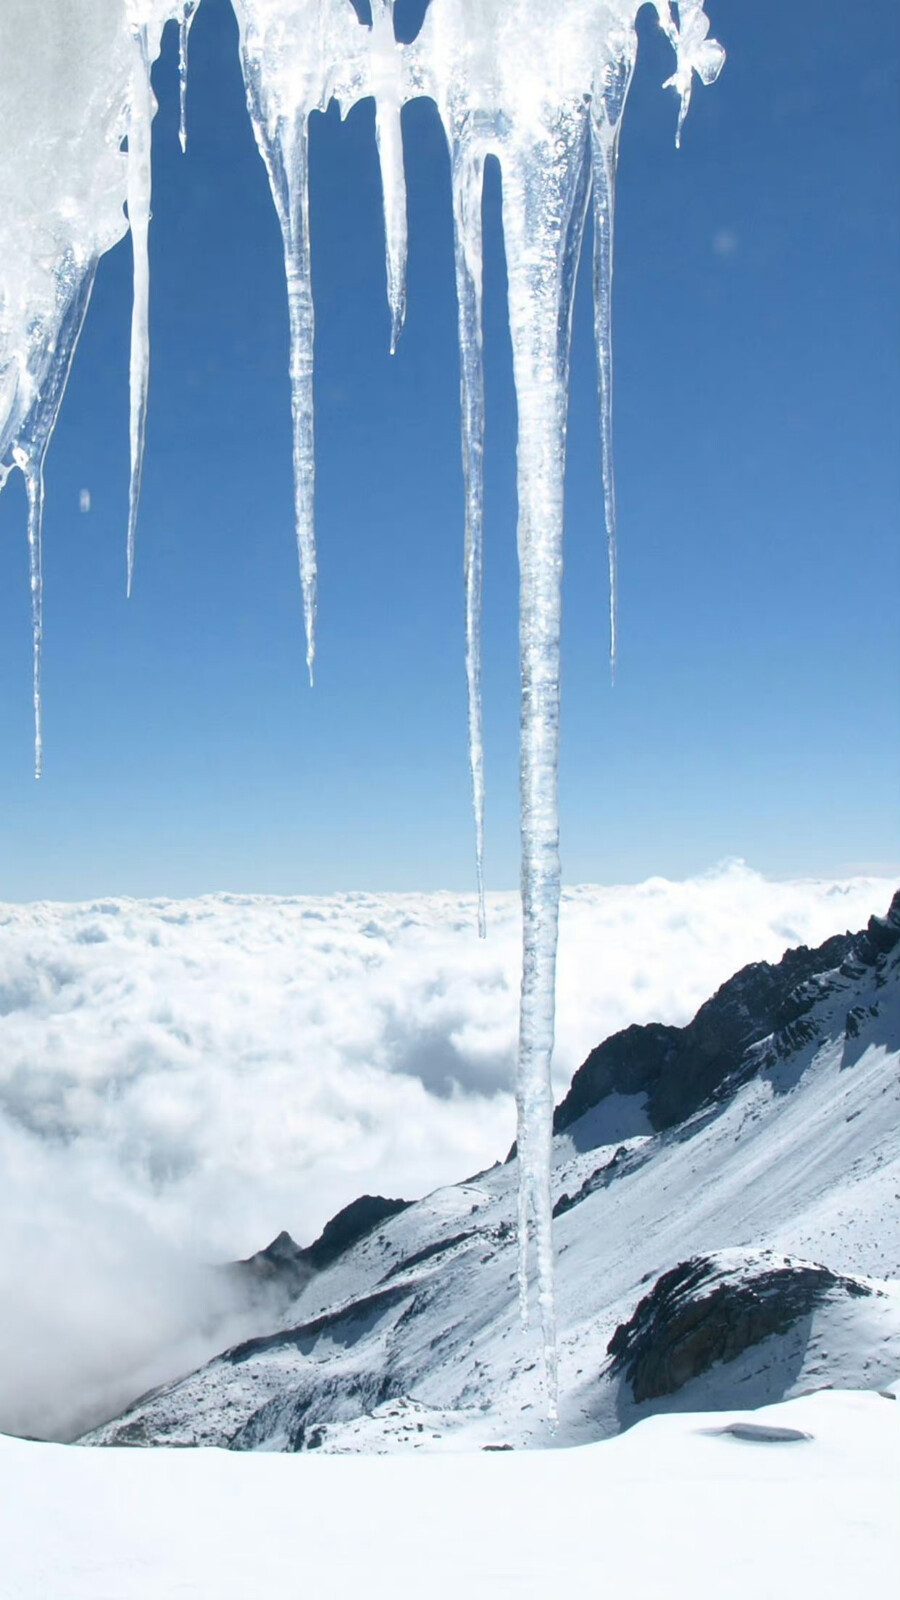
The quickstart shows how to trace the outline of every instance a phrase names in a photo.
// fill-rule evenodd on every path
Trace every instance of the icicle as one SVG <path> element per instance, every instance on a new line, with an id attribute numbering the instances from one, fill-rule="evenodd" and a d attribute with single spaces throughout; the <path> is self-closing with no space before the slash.
<path id="1" fill-rule="evenodd" d="M 130 477 L 127 541 L 127 567 L 126 594 L 132 596 L 136 527 L 140 497 L 146 427 L 149 370 L 149 271 L 148 237 L 151 191 L 151 128 L 155 105 L 150 82 L 150 56 L 146 24 L 134 28 L 134 59 L 128 118 L 128 161 L 127 194 L 133 257 L 133 297 L 130 363 Z"/>
<path id="2" fill-rule="evenodd" d="M 594 323 L 601 436 L 601 458 L 605 524 L 607 535 L 609 590 L 610 672 L 613 683 L 616 674 L 618 622 L 617 525 L 613 441 L 612 296 L 614 245 L 615 183 L 621 120 L 634 67 L 636 40 L 633 28 L 622 31 L 622 44 L 594 93 L 592 112 L 592 169 L 594 237 L 593 281 Z"/>
<path id="3" fill-rule="evenodd" d="M 682 131 L 690 107 L 694 72 L 707 87 L 717 79 L 725 60 L 725 51 L 717 41 L 708 39 L 709 21 L 704 12 L 704 0 L 679 0 L 677 26 L 673 16 L 670 0 L 654 0 L 662 28 L 676 53 L 676 72 L 663 84 L 663 88 L 674 87 L 681 98 L 676 135 L 676 147 L 680 147 Z"/>
<path id="4" fill-rule="evenodd" d="M 308 127 L 305 113 L 294 122 L 286 141 L 288 155 L 283 169 L 284 181 L 278 186 L 282 204 L 278 207 L 284 241 L 290 336 L 290 378 L 293 430 L 293 463 L 296 529 L 302 588 L 309 678 L 313 684 L 317 593 L 317 563 L 314 522 L 314 487 L 315 475 L 313 375 L 314 313 L 312 293 L 308 203 Z"/>
<path id="5" fill-rule="evenodd" d="M 483 543 L 484 390 L 482 348 L 482 230 L 483 156 L 457 145 L 452 158 L 455 259 L 458 306 L 463 463 L 465 498 L 465 545 L 464 556 L 469 757 L 475 828 L 479 938 L 486 938 L 484 875 L 484 764 L 481 684 L 482 666 L 481 634 Z"/>
<path id="6" fill-rule="evenodd" d="M 555 978 L 560 887 L 557 785 L 559 722 L 559 656 L 566 423 L 572 304 L 589 190 L 587 115 L 570 105 L 554 118 L 546 139 L 510 151 L 503 164 L 503 220 L 509 288 L 509 313 L 519 424 L 518 443 L 521 711 L 521 794 L 523 959 L 517 1097 L 520 1174 L 533 1220 L 548 1406 L 555 1410 L 556 1362 L 550 1179 L 553 1102 L 551 1067 L 554 1038 Z M 523 1255 L 529 1241 L 519 1238 Z"/>
<path id="7" fill-rule="evenodd" d="M 266 164 L 282 232 L 288 303 L 290 344 L 289 367 L 293 431 L 294 508 L 305 625 L 307 669 L 313 683 L 317 594 L 317 563 L 314 520 L 314 490 L 315 468 L 313 372 L 314 326 L 308 208 L 308 130 L 305 110 L 286 123 L 280 122 L 277 139 L 269 138 L 262 112 L 251 91 L 252 79 L 248 78 L 248 97 L 258 141 Z"/>
<path id="8" fill-rule="evenodd" d="M 17 441 L 11 448 L 12 461 L 22 472 L 26 488 L 32 646 L 32 690 L 34 725 L 34 778 L 40 779 L 43 768 L 42 703 L 43 584 L 42 538 L 44 503 L 44 459 L 58 416 L 71 365 L 90 299 L 96 268 L 95 260 L 82 269 L 69 260 L 61 277 L 65 293 L 58 334 L 48 355 L 50 359 L 46 375 Z"/>
<path id="9" fill-rule="evenodd" d="M 401 83 L 401 55 L 395 39 L 393 17 L 393 0 L 372 0 L 371 61 L 371 88 L 375 98 L 376 138 L 382 179 L 388 300 L 391 317 L 391 354 L 395 353 L 405 318 L 406 300 L 407 216 L 401 121 L 403 97 Z"/>
<path id="10" fill-rule="evenodd" d="M 314 109 L 325 110 L 333 97 L 343 102 L 343 110 L 368 93 L 364 56 L 366 35 L 347 0 L 288 0 L 282 7 L 269 0 L 234 0 L 241 36 L 241 56 L 249 112 L 259 150 L 265 164 L 282 233 L 289 311 L 295 517 L 307 644 L 307 664 L 312 684 L 315 649 L 317 566 L 314 519 L 314 485 L 315 465 L 313 373 L 314 325 L 309 228 L 308 175 L 308 117 Z"/>
<path id="11" fill-rule="evenodd" d="M 438 103 L 451 153 L 460 327 L 467 543 L 467 662 L 470 697 L 470 745 L 477 826 L 482 796 L 477 625 L 480 589 L 482 407 L 480 331 L 480 239 L 471 196 L 487 153 L 501 160 L 510 324 L 518 414 L 518 465 L 520 598 L 523 963 L 517 1090 L 519 1164 L 519 1283 L 523 1314 L 527 1314 L 530 1236 L 534 1239 L 548 1404 L 555 1407 L 556 1369 L 549 1169 L 553 1104 L 551 1079 L 560 880 L 557 798 L 560 603 L 566 419 L 572 298 L 591 180 L 595 183 L 595 328 L 598 351 L 605 515 L 609 540 L 611 661 L 616 662 L 615 496 L 612 463 L 612 374 L 610 332 L 614 189 L 618 128 L 634 64 L 636 4 L 628 0 L 571 0 L 551 13 L 528 0 L 492 7 L 469 0 L 432 0 L 419 38 L 409 53 L 410 81 Z M 690 80 L 706 30 L 697 0 L 684 0 L 677 29 L 667 0 L 656 7 Z"/>
<path id="12" fill-rule="evenodd" d="M 179 22 L 179 140 L 182 152 L 186 154 L 187 144 L 186 101 L 187 92 L 189 36 L 198 0 L 182 0 L 182 12 Z"/>
<path id="13" fill-rule="evenodd" d="M 28 453 L 18 444 L 13 450 L 13 460 L 21 471 L 25 481 L 28 511 L 27 520 L 27 536 L 29 557 L 30 598 L 32 641 L 32 690 L 34 725 L 34 773 L 36 780 L 41 778 L 43 757 L 41 680 L 43 621 L 42 531 L 44 498 L 43 458 Z"/>

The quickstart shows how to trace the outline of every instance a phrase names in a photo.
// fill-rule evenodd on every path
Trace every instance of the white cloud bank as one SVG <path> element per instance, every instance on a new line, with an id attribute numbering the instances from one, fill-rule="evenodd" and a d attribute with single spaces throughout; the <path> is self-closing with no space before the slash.
<path id="1" fill-rule="evenodd" d="M 307 1243 L 335 1210 L 363 1191 L 411 1197 L 467 1175 L 505 1154 L 515 1130 L 511 1091 L 520 962 L 518 901 L 514 895 L 489 896 L 489 938 L 478 943 L 471 899 L 451 894 L 380 896 L 358 894 L 319 899 L 216 895 L 193 901 L 113 901 L 0 907 L 0 1429 L 63 1434 L 119 1406 L 140 1388 L 196 1364 L 224 1343 L 222 1319 L 235 1316 L 221 1281 L 195 1264 L 250 1254 L 284 1227 Z M 749 960 L 777 959 L 788 945 L 817 942 L 886 910 L 894 884 L 886 880 L 769 882 L 737 863 L 690 881 L 567 890 L 563 898 L 556 1069 L 560 1094 L 588 1050 L 617 1028 L 643 1020 L 683 1023 L 718 985 Z"/>

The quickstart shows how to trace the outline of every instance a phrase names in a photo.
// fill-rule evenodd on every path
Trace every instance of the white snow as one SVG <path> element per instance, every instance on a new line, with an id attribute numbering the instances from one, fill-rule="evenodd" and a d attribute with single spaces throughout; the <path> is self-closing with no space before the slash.
<path id="1" fill-rule="evenodd" d="M 222 1451 L 84 1450 L 0 1438 L 0 1538 L 3 1600 L 288 1600 L 302 1594 L 313 1600 L 453 1600 L 490 1594 L 526 1600 L 623 1596 L 636 1600 L 895 1600 L 900 1576 L 900 1404 L 877 1394 L 831 1390 L 755 1412 L 653 1418 L 611 1441 L 577 1449 L 383 1459 L 228 1454 Z M 809 1434 L 800 1441 L 747 1440 L 721 1430 L 740 1422 Z"/>

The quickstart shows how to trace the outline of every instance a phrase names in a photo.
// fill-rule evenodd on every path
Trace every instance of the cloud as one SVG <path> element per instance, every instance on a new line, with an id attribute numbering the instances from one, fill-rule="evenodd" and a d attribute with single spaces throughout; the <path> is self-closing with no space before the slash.
<path id="1" fill-rule="evenodd" d="M 242 1323 L 220 1275 L 201 1265 L 252 1253 L 284 1227 L 307 1243 L 334 1211 L 364 1190 L 411 1197 L 479 1170 L 504 1154 L 514 1134 L 513 1077 L 520 955 L 519 905 L 514 895 L 489 896 L 489 938 L 476 940 L 472 901 L 452 894 L 382 896 L 357 894 L 322 899 L 218 896 L 187 902 L 123 901 L 0 907 L 0 1429 L 62 1434 L 219 1349 Z M 789 944 L 817 942 L 886 908 L 893 884 L 875 879 L 772 883 L 734 862 L 689 882 L 567 890 L 562 906 L 556 1084 L 559 1095 L 593 1044 L 631 1021 L 685 1022 L 719 983 L 749 959 L 777 959 Z"/>

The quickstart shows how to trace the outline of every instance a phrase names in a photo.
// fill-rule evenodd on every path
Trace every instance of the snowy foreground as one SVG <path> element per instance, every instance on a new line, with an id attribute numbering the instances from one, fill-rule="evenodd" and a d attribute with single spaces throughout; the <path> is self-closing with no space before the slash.
<path id="1" fill-rule="evenodd" d="M 483 1596 L 538 1600 L 578 1600 L 590 1596 L 638 1600 L 895 1600 L 900 1586 L 900 1405 L 878 1392 L 823 1391 L 758 1411 L 652 1417 L 614 1439 L 581 1448 L 492 1454 L 473 1452 L 385 1458 L 233 1453 L 217 1450 L 95 1450 L 0 1439 L 0 1595 L 9 1600 L 288 1600 L 479 1600 Z M 762 1428 L 791 1429 L 809 1438 L 740 1438 L 728 1426 L 743 1421 Z"/>

